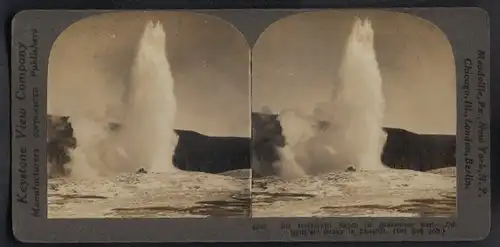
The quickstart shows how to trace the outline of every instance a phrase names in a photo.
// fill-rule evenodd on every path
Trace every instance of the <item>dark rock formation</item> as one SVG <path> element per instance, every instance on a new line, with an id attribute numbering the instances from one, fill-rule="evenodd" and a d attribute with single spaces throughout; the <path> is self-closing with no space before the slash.
<path id="1" fill-rule="evenodd" d="M 245 169 L 250 169 L 250 139 L 239 137 L 214 137 L 203 135 L 193 131 L 183 130 L 175 130 L 179 137 L 179 139 L 173 159 L 175 166 L 183 170 L 192 171 L 197 171 L 211 173 L 220 173 L 232 170 Z"/>
<path id="2" fill-rule="evenodd" d="M 63 166 L 70 161 L 69 150 L 76 148 L 76 140 L 73 136 L 73 130 L 71 124 L 68 120 L 68 117 L 57 117 L 49 116 L 47 119 L 47 161 L 52 164 L 51 176 L 59 176 L 67 174 Z"/>
<path id="3" fill-rule="evenodd" d="M 272 163 L 280 159 L 276 147 L 283 147 L 285 144 L 285 139 L 282 133 L 282 128 L 277 115 L 254 113 L 253 112 L 251 117 L 252 121 L 252 169 L 255 174 L 266 176 L 274 175 L 275 171 L 273 168 Z"/>
<path id="4" fill-rule="evenodd" d="M 437 135 L 417 134 L 403 129 L 393 128 L 383 128 L 388 135 L 382 156 L 382 160 L 385 165 L 393 168 L 408 169 L 422 171 L 426 171 L 441 168 L 456 166 L 455 152 L 456 148 L 456 135 Z"/>

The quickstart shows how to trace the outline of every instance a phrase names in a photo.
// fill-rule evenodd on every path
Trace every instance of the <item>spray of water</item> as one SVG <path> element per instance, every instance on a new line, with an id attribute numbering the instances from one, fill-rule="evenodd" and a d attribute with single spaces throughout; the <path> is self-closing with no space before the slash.
<path id="1" fill-rule="evenodd" d="M 123 124 L 124 128 L 121 133 L 124 139 L 123 141 L 130 159 L 137 163 L 142 162 L 154 172 L 166 172 L 175 170 L 172 160 L 173 153 L 177 144 L 177 137 L 173 128 L 177 109 L 176 98 L 174 92 L 174 82 L 166 55 L 164 30 L 162 24 L 149 22 L 140 41 L 137 55 L 132 70 L 130 89 L 130 97 L 128 101 L 128 112 Z"/>
<path id="2" fill-rule="evenodd" d="M 109 128 L 109 123 L 94 116 L 90 113 L 70 116 L 75 136 L 78 142 L 77 147 L 71 154 L 71 174 L 78 176 L 91 176 L 121 172 L 132 172 L 141 167 L 148 169 L 153 172 L 167 172 L 177 170 L 172 163 L 173 153 L 177 144 L 177 136 L 173 130 L 173 126 L 177 107 L 174 92 L 174 82 L 166 55 L 165 44 L 165 35 L 162 25 L 158 23 L 148 22 L 138 45 L 136 56 L 131 70 L 131 74 L 124 103 L 121 126 L 117 131 Z"/>
<path id="3" fill-rule="evenodd" d="M 385 102 L 382 87 L 382 79 L 374 48 L 374 32 L 370 21 L 357 19 L 347 43 L 343 60 L 339 71 L 340 81 L 339 89 L 335 90 L 332 110 L 337 115 L 335 123 L 338 139 L 334 147 L 347 155 L 348 162 L 360 169 L 370 170 L 383 168 L 381 160 L 381 155 L 386 138 L 386 134 L 383 129 L 383 122 L 385 107 Z"/>
<path id="4" fill-rule="evenodd" d="M 352 166 L 364 170 L 382 169 L 381 155 L 386 138 L 386 134 L 383 130 L 383 121 L 385 105 L 382 89 L 382 79 L 374 48 L 374 32 L 370 21 L 356 18 L 350 35 L 347 40 L 341 65 L 338 72 L 340 80 L 334 87 L 331 99 L 326 102 L 318 104 L 313 113 L 307 116 L 293 111 L 280 112 L 280 119 L 287 142 L 287 146 L 280 150 L 281 160 L 275 165 L 282 177 L 292 177 L 343 169 Z"/>

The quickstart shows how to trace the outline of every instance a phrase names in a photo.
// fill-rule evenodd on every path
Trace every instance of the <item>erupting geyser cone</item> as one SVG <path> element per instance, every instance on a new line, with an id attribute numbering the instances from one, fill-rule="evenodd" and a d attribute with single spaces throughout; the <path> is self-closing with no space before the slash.
<path id="1" fill-rule="evenodd" d="M 134 172 L 140 168 L 145 168 L 153 172 L 165 172 L 177 170 L 174 166 L 172 160 L 174 150 L 177 144 L 177 136 L 174 131 L 173 126 L 177 107 L 174 92 L 174 84 L 166 54 L 165 34 L 162 25 L 158 23 L 149 22 L 146 26 L 138 45 L 135 59 L 131 70 L 131 74 L 123 106 L 119 130 L 111 130 L 108 117 L 101 115 L 102 109 L 70 115 L 75 137 L 77 141 L 77 147 L 71 153 L 71 174 L 80 177 L 111 174 L 123 172 Z M 111 94 L 118 93 L 110 91 Z"/>
<path id="2" fill-rule="evenodd" d="M 383 128 L 383 121 L 385 105 L 382 89 L 382 79 L 374 48 L 374 32 L 370 21 L 356 18 L 350 35 L 347 41 L 339 70 L 340 81 L 334 85 L 332 96 L 327 102 L 323 102 L 317 105 L 312 114 L 306 115 L 293 111 L 284 111 L 280 113 L 280 120 L 286 140 L 286 146 L 279 149 L 280 160 L 273 165 L 282 178 L 291 178 L 311 174 L 315 174 L 338 170 L 344 170 L 351 165 L 362 170 L 369 170 L 386 168 L 381 161 L 381 156 L 386 139 L 386 134 Z"/>
<path id="3" fill-rule="evenodd" d="M 123 136 L 123 144 L 126 148 L 129 159 L 148 168 L 153 172 L 165 172 L 176 170 L 171 159 L 178 141 L 173 127 L 177 109 L 176 98 L 174 92 L 174 80 L 172 76 L 169 63 L 166 55 L 165 34 L 163 27 L 160 23 L 149 22 L 146 26 L 142 37 L 139 43 L 137 54 L 132 69 L 126 115 L 121 132 Z"/>
<path id="4" fill-rule="evenodd" d="M 381 156 L 386 139 L 386 134 L 383 128 L 383 122 L 385 107 L 385 102 L 382 87 L 382 79 L 374 47 L 374 32 L 370 21 L 356 18 L 354 25 L 346 45 L 342 62 L 339 71 L 340 82 L 335 91 L 331 109 L 334 115 L 335 135 L 331 137 L 334 142 L 333 148 L 339 152 L 347 162 L 359 169 L 368 170 L 385 168 L 381 161 Z"/>

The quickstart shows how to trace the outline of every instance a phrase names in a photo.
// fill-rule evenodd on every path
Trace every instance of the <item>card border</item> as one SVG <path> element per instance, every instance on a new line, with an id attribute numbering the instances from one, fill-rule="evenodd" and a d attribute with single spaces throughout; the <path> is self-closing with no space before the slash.
<path id="1" fill-rule="evenodd" d="M 433 241 L 480 240 L 486 237 L 490 229 L 490 197 L 489 188 L 490 151 L 488 148 L 484 164 L 487 166 L 482 174 L 488 176 L 483 185 L 489 191 L 478 200 L 478 186 L 471 186 L 465 191 L 464 169 L 457 170 L 458 193 L 458 218 L 323 218 L 319 219 L 303 218 L 209 219 L 184 219 L 129 219 L 125 220 L 109 219 L 97 219 L 65 220 L 30 217 L 30 209 L 16 203 L 15 198 L 18 187 L 12 185 L 12 216 L 14 233 L 17 239 L 24 242 L 206 242 L 312 241 Z M 459 7 L 461 8 L 401 8 L 385 9 L 414 15 L 426 19 L 441 29 L 449 39 L 454 51 L 457 74 L 457 147 L 463 147 L 463 129 L 465 120 L 462 116 L 463 108 L 463 98 L 458 94 L 463 85 L 463 61 L 468 58 L 475 59 L 477 49 L 485 50 L 487 58 L 484 63 L 485 80 L 489 82 L 490 67 L 489 20 L 487 13 L 479 8 Z M 40 89 L 40 101 L 46 101 L 44 85 L 46 79 L 48 54 L 53 42 L 64 29 L 76 21 L 92 15 L 117 11 L 101 10 L 26 10 L 16 15 L 12 25 L 12 64 L 17 65 L 17 42 L 31 39 L 30 28 L 43 30 L 48 18 L 54 25 L 49 29 L 45 28 L 44 38 L 39 40 L 40 64 L 39 79 L 28 87 Z M 449 228 L 443 235 L 426 235 L 419 237 L 403 235 L 390 235 L 362 237 L 342 236 L 292 239 L 287 232 L 279 230 L 281 222 L 306 223 L 328 223 L 330 219 L 352 222 L 356 221 L 361 225 L 385 223 L 424 222 Z M 256 25 L 252 21 L 258 16 L 262 23 L 298 13 L 312 11 L 329 11 L 325 9 L 277 10 L 250 10 L 160 10 L 169 11 L 197 12 L 218 16 L 229 21 L 251 40 L 246 30 L 253 30 Z M 19 83 L 16 79 L 19 75 L 18 71 L 12 66 L 11 109 L 12 117 L 12 184 L 18 184 L 18 151 L 21 145 L 31 149 L 40 148 L 43 152 L 46 138 L 16 140 L 14 125 L 20 119 L 14 114 L 22 107 L 28 109 L 33 107 L 27 101 L 19 102 L 15 100 L 16 89 Z M 486 103 L 486 113 L 481 117 L 487 124 L 484 134 L 490 148 L 489 83 L 483 99 Z M 252 226 L 263 223 L 268 228 L 264 231 L 252 231 Z M 477 133 L 479 127 L 473 122 L 472 127 L 473 133 Z M 463 148 L 457 150 L 457 157 L 463 157 Z M 459 168 L 463 167 L 463 158 L 456 163 Z M 40 190 L 46 189 L 46 183 L 41 183 Z M 478 149 L 474 149 L 471 154 L 477 156 Z M 472 144 L 475 148 L 478 144 L 475 139 Z M 18 22 L 29 23 L 22 27 Z M 45 128 L 45 123 L 41 122 L 40 128 Z M 42 105 L 39 109 L 44 111 L 46 106 Z M 150 231 L 140 231 L 148 227 Z M 170 229 L 166 233 L 160 229 Z M 446 15 L 454 17 L 446 19 Z"/>

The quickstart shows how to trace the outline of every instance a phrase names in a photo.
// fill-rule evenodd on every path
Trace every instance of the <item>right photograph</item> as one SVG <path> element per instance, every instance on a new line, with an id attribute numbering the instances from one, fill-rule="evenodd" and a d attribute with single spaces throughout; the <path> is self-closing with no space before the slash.
<path id="1" fill-rule="evenodd" d="M 455 160 L 456 138 L 456 71 L 452 48 L 445 34 L 430 22 L 412 15 L 388 11 L 360 10 L 331 10 L 302 13 L 280 19 L 271 25 L 261 34 L 252 51 L 252 217 L 450 217 L 456 214 L 456 164 Z"/>

